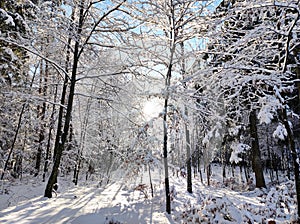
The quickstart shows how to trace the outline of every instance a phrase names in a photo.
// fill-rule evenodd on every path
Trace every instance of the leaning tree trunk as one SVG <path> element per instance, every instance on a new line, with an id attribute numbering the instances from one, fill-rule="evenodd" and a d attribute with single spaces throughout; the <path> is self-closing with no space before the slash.
<path id="1" fill-rule="evenodd" d="M 48 181 L 45 191 L 45 195 L 43 196 L 50 198 L 52 197 L 52 192 L 53 186 L 57 181 L 58 172 L 62 155 L 67 138 L 69 130 L 71 118 L 73 103 L 76 79 L 78 60 L 78 51 L 79 43 L 75 43 L 74 58 L 72 71 L 72 75 L 70 85 L 70 89 L 66 114 L 65 119 L 63 132 L 61 136 L 61 140 L 56 147 L 55 150 L 56 153 L 54 163 L 51 174 Z"/>
<path id="2" fill-rule="evenodd" d="M 70 125 L 72 112 L 73 103 L 75 88 L 77 71 L 78 67 L 80 53 L 79 55 L 79 48 L 80 46 L 78 38 L 75 43 L 73 57 L 72 76 L 71 74 L 70 87 L 67 107 L 64 124 L 63 132 L 61 136 L 61 142 L 60 140 L 57 147 L 56 145 L 54 150 L 56 154 L 55 157 L 53 168 L 46 187 L 44 196 L 50 198 L 52 197 L 52 192 L 53 186 L 57 181 L 58 172 L 62 155 L 64 148 L 65 143 L 66 143 Z M 83 4 L 84 0 L 82 0 L 80 9 L 79 14 L 79 21 L 78 26 L 77 35 L 80 36 L 82 31 L 84 12 L 84 9 Z"/>
<path id="3" fill-rule="evenodd" d="M 56 149 L 58 149 L 59 142 L 62 134 L 63 121 L 63 117 L 65 101 L 67 93 L 67 89 L 69 78 L 68 76 L 70 59 L 71 49 L 72 38 L 73 37 L 69 36 L 67 46 L 66 58 L 65 65 L 65 74 L 62 91 L 61 95 L 59 111 L 58 116 L 58 120 L 56 134 L 54 149 L 53 156 L 53 160 L 55 160 L 56 152 L 57 154 Z M 71 17 L 71 21 L 75 20 L 74 19 L 74 14 L 75 10 L 73 10 L 72 13 Z M 71 28 L 70 27 L 69 32 L 71 32 Z"/>
<path id="4" fill-rule="evenodd" d="M 252 167 L 255 174 L 256 183 L 256 187 L 259 188 L 265 188 L 266 186 L 264 177 L 263 172 L 263 170 L 261 162 L 261 155 L 259 147 L 258 135 L 257 130 L 257 121 L 256 112 L 257 111 L 253 110 L 250 112 L 249 119 L 250 130 L 252 145 Z"/>
<path id="5" fill-rule="evenodd" d="M 2 172 L 1 179 L 2 181 L 4 177 L 4 175 L 5 173 L 9 163 L 10 158 L 13 152 L 14 148 L 17 138 L 19 131 L 21 127 L 22 119 L 25 109 L 25 108 L 27 104 L 25 102 L 22 106 L 21 112 L 20 113 L 17 127 L 15 133 L 13 141 L 7 158 Z"/>

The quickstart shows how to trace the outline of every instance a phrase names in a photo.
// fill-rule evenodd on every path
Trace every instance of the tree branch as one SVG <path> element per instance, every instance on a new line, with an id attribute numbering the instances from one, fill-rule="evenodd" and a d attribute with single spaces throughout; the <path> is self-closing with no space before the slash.
<path id="1" fill-rule="evenodd" d="M 78 54 L 78 58 L 79 58 L 83 51 L 85 46 L 89 41 L 90 39 L 97 27 L 103 19 L 107 17 L 110 14 L 115 11 L 125 2 L 127 1 L 125 0 L 122 1 L 122 2 L 117 5 L 113 8 L 108 11 L 103 15 L 102 16 L 94 25 L 89 34 L 83 43 L 80 50 Z"/>

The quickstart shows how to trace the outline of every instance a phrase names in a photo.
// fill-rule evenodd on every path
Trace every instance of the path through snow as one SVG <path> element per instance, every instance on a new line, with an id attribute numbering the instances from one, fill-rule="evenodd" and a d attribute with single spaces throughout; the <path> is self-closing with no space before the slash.
<path id="1" fill-rule="evenodd" d="M 138 223 L 170 223 L 164 213 L 161 212 L 161 205 L 156 203 L 152 203 L 153 200 L 146 200 L 137 192 L 124 191 L 121 183 L 107 185 L 104 189 L 93 187 L 78 187 L 56 197 L 49 199 L 43 197 L 39 197 L 23 202 L 17 206 L 13 206 L 3 210 L 0 213 L 0 223 L 15 224 L 32 224 L 51 223 L 55 224 L 64 223 L 81 224 L 85 223 L 94 224 L 105 223 L 106 219 L 110 220 L 113 219 L 117 221 L 119 220 L 123 223 L 125 219 L 129 223 L 133 224 Z"/>

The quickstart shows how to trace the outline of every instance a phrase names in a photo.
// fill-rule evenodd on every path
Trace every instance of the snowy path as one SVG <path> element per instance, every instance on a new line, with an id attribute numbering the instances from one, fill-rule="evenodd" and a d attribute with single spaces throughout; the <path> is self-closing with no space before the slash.
<path id="1" fill-rule="evenodd" d="M 63 223 L 82 224 L 87 223 L 91 224 L 96 223 L 104 223 L 106 218 L 123 221 L 124 220 L 131 224 L 138 223 L 170 223 L 165 214 L 161 212 L 161 205 L 156 203 L 155 205 L 149 200 L 139 199 L 141 200 L 136 201 L 136 197 L 140 197 L 137 192 L 128 193 L 128 191 L 121 190 L 123 185 L 119 183 L 120 184 L 112 184 L 103 189 L 80 187 L 69 191 L 54 198 L 50 199 L 39 197 L 22 203 L 17 206 L 10 207 L 1 211 L 0 212 L 0 223 L 14 224 L 23 224 L 28 223 L 32 224 L 51 223 L 56 224 Z M 135 199 L 131 197 L 135 195 Z"/>

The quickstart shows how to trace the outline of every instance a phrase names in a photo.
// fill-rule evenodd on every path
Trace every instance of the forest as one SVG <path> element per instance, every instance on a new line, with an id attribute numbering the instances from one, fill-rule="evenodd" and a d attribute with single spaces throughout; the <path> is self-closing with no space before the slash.
<path id="1" fill-rule="evenodd" d="M 0 223 L 103 223 L 108 224 L 145 223 L 300 223 L 300 120 L 300 0 L 294 0 L 41 0 L 1 0 L 0 5 L 0 205 Z"/>

